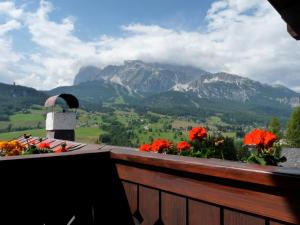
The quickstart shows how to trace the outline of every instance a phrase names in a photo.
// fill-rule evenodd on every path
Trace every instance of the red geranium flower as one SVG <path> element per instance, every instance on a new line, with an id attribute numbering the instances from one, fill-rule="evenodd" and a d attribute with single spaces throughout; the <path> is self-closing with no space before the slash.
<path id="1" fill-rule="evenodd" d="M 188 142 L 184 141 L 180 142 L 177 144 L 177 150 L 180 152 L 186 150 L 190 150 L 190 144 Z"/>
<path id="2" fill-rule="evenodd" d="M 242 142 L 246 145 L 254 145 L 260 148 L 268 148 L 272 147 L 273 143 L 276 141 L 277 137 L 271 132 L 266 131 L 258 129 L 256 129 L 251 132 L 247 134 L 244 138 L 244 142 Z"/>
<path id="3" fill-rule="evenodd" d="M 38 147 L 41 149 L 50 149 L 50 144 L 47 142 L 43 142 L 39 144 L 38 143 Z"/>
<path id="4" fill-rule="evenodd" d="M 140 146 L 139 150 L 143 152 L 150 152 L 151 150 L 151 145 L 149 144 L 144 144 Z"/>
<path id="5" fill-rule="evenodd" d="M 263 143 L 263 139 L 262 139 L 264 135 L 264 131 L 262 130 L 256 129 L 246 135 L 244 138 L 244 144 L 247 145 L 259 145 Z"/>
<path id="6" fill-rule="evenodd" d="M 62 143 L 61 145 L 53 150 L 55 153 L 67 152 L 69 149 L 73 147 L 73 145 L 67 145 L 66 143 Z"/>
<path id="7" fill-rule="evenodd" d="M 196 128 L 192 128 L 189 133 L 189 137 L 191 141 L 197 140 L 201 140 L 206 137 L 207 137 L 207 133 L 205 128 L 203 127 L 194 127 Z"/>
<path id="8" fill-rule="evenodd" d="M 54 150 L 52 150 L 56 153 L 67 152 L 68 151 L 66 147 L 63 147 L 61 146 L 59 147 Z"/>
<path id="9" fill-rule="evenodd" d="M 158 140 L 154 140 L 151 147 L 151 150 L 157 152 L 161 153 L 164 150 L 166 150 L 170 148 L 171 147 L 171 143 L 167 140 L 161 139 L 156 139 Z"/>
<path id="10" fill-rule="evenodd" d="M 275 142 L 277 138 L 276 135 L 271 132 L 266 132 L 264 139 L 264 145 L 268 148 L 272 147 L 274 142 Z"/>

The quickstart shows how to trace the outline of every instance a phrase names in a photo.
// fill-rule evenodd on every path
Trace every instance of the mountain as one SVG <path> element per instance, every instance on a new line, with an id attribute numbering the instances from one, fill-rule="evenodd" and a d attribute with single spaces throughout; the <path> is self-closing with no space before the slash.
<path id="1" fill-rule="evenodd" d="M 121 85 L 113 83 L 103 80 L 97 80 L 93 81 L 88 81 L 84 83 L 80 83 L 76 85 L 70 86 L 62 86 L 45 92 L 49 96 L 56 95 L 63 93 L 69 93 L 75 95 L 80 101 L 80 106 L 87 110 L 92 110 L 96 111 L 99 110 L 103 110 L 102 105 L 105 103 L 117 103 L 121 104 L 125 102 L 129 103 L 130 102 L 135 101 L 135 99 L 140 97 L 136 94 L 131 92 L 126 88 Z"/>
<path id="2" fill-rule="evenodd" d="M 25 109 L 33 104 L 43 104 L 48 96 L 64 93 L 71 93 L 78 97 L 80 101 L 81 108 L 94 111 L 109 112 L 117 108 L 126 109 L 134 108 L 138 113 L 145 113 L 149 111 L 167 115 L 191 117 L 203 120 L 210 116 L 217 116 L 229 124 L 251 124 L 258 123 L 265 124 L 272 116 L 276 116 L 285 121 L 290 115 L 293 106 L 299 105 L 300 94 L 293 91 L 283 86 L 273 86 L 261 83 L 241 76 L 225 73 L 211 73 L 194 67 L 154 63 L 145 63 L 141 61 L 135 60 L 133 61 L 125 61 L 123 65 L 110 65 L 102 69 L 90 66 L 81 68 L 72 86 L 63 86 L 48 91 L 40 92 L 31 88 L 13 85 L 0 84 L 0 120 L 7 119 L 9 114 Z"/>
<path id="3" fill-rule="evenodd" d="M 166 115 L 185 117 L 193 117 L 199 120 L 205 120 L 205 118 L 212 116 L 218 116 L 225 122 L 229 124 L 251 125 L 257 123 L 265 125 L 270 119 L 271 117 L 275 116 L 279 118 L 284 122 L 287 120 L 291 113 L 292 109 L 289 105 L 284 104 L 273 101 L 261 102 L 250 101 L 242 102 L 227 99 L 207 98 L 200 98 L 196 95 L 190 92 L 170 91 L 152 95 L 134 103 L 131 105 L 136 108 L 136 110 L 144 113 L 150 111 L 161 114 Z"/>
<path id="4" fill-rule="evenodd" d="M 129 60 L 124 62 L 124 64 L 119 66 L 110 65 L 102 69 L 90 66 L 82 68 L 76 76 L 74 83 L 76 85 L 87 81 L 102 80 L 110 81 L 112 83 L 118 84 L 127 88 L 128 90 L 142 94 L 163 92 L 171 89 L 178 83 L 186 83 L 190 81 L 195 79 L 203 74 L 206 74 L 207 72 L 203 70 L 188 66 L 178 66 L 165 64 L 153 63 L 145 63 L 141 61 L 137 60 Z"/>
<path id="5" fill-rule="evenodd" d="M 74 84 L 77 85 L 89 81 L 105 81 L 122 86 L 132 93 L 136 93 L 143 96 L 148 96 L 153 94 L 171 91 L 175 91 L 194 94 L 200 98 L 217 99 L 224 99 L 244 102 L 249 101 L 262 102 L 275 101 L 293 106 L 299 104 L 299 100 L 300 94 L 282 86 L 274 86 L 268 85 L 246 78 L 236 75 L 225 73 L 210 73 L 201 69 L 196 68 L 189 66 L 180 66 L 155 63 L 146 63 L 139 60 L 133 60 L 129 61 L 125 61 L 123 65 L 116 66 L 112 65 L 107 66 L 102 69 L 90 66 L 81 68 L 75 79 Z"/>
<path id="6" fill-rule="evenodd" d="M 225 73 L 216 73 L 214 74 L 207 74 L 203 75 L 197 79 L 192 81 L 187 84 L 179 84 L 174 87 L 173 86 L 173 90 L 183 92 L 190 92 L 196 94 L 199 98 L 218 99 L 224 99 L 242 102 L 256 102 L 266 103 L 272 101 L 283 103 L 289 105 L 295 105 L 299 104 L 300 94 L 293 91 L 283 86 L 272 86 L 268 85 L 246 78 L 236 75 Z"/>
<path id="7" fill-rule="evenodd" d="M 87 67 L 82 67 L 79 71 L 78 75 L 75 78 L 74 84 L 77 85 L 81 83 L 87 82 L 88 81 L 92 81 L 96 80 L 98 74 L 100 69 L 96 67 L 92 66 L 85 66 Z"/>
<path id="8" fill-rule="evenodd" d="M 38 104 L 42 105 L 48 97 L 48 95 L 35 89 L 23 86 L 17 85 L 12 85 L 1 83 L 0 84 L 0 97 L 2 104 L 9 104 L 20 103 L 21 105 L 28 106 L 34 104 Z"/>
<path id="9" fill-rule="evenodd" d="M 10 85 L 2 83 L 0 83 L 0 121 L 3 120 L 7 120 L 9 115 L 13 113 L 27 108 L 35 104 L 39 105 L 43 105 L 45 101 L 48 97 L 48 95 L 42 92 L 35 90 L 35 89 L 17 85 Z"/>
<path id="10" fill-rule="evenodd" d="M 263 121 L 267 121 L 269 117 L 275 115 L 285 120 L 290 114 L 292 107 L 300 105 L 300 94 L 293 91 L 283 86 L 273 86 L 265 84 L 240 76 L 221 72 L 219 73 L 212 73 L 196 68 L 189 66 L 183 66 L 155 63 L 147 63 L 137 60 L 130 61 L 125 61 L 123 65 L 111 65 L 107 66 L 102 69 L 90 66 L 82 68 L 76 76 L 74 82 L 76 87 L 80 89 L 85 85 L 89 86 L 94 82 L 92 89 L 100 89 L 105 90 L 106 95 L 94 94 L 87 87 L 86 89 L 91 92 L 89 100 L 91 100 L 97 96 L 102 96 L 101 102 L 110 101 L 109 95 L 113 98 L 122 98 L 125 104 L 132 106 L 141 111 L 150 110 L 165 114 L 182 115 L 189 115 L 201 117 L 212 115 L 221 115 L 224 120 L 231 121 L 238 123 L 238 118 L 244 121 L 249 119 L 249 123 L 255 122 L 255 120 Z M 102 85 L 104 84 L 108 85 L 106 90 Z"/>

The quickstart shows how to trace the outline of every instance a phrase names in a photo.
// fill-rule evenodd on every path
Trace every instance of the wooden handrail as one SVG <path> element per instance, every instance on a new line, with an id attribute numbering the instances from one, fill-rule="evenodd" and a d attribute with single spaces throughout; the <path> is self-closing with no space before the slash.
<path id="1" fill-rule="evenodd" d="M 262 185 L 275 187 L 280 186 L 287 188 L 300 188 L 300 170 L 296 168 L 291 168 L 268 166 L 263 166 L 252 164 L 224 160 L 195 158 L 183 156 L 168 155 L 153 153 L 147 153 L 129 150 L 125 150 L 119 147 L 107 146 L 102 149 L 111 151 L 111 159 L 120 160 L 133 163 L 168 169 L 184 172 L 221 178 L 224 179 L 228 179 Z"/>
<path id="2" fill-rule="evenodd" d="M 294 168 L 268 166 L 264 166 L 233 161 L 214 159 L 192 158 L 193 157 L 171 155 L 152 153 L 139 152 L 136 148 L 104 145 L 88 145 L 79 150 L 63 153 L 55 153 L 43 154 L 20 156 L 0 157 L 0 161 L 21 160 L 54 157 L 64 157 L 72 155 L 90 154 L 109 151 L 112 159 L 119 160 L 131 163 L 150 166 L 163 169 L 167 169 L 187 173 L 209 176 L 262 185 L 269 186 L 282 186 L 286 188 L 300 188 L 300 169 Z"/>

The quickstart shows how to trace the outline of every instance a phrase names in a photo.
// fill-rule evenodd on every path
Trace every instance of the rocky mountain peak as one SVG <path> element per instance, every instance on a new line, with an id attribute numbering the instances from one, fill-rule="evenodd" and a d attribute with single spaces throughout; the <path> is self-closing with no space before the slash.
<path id="1" fill-rule="evenodd" d="M 126 60 L 123 65 L 115 66 L 111 65 L 107 66 L 102 69 L 95 67 L 86 67 L 82 69 L 78 73 L 75 78 L 74 84 L 84 83 L 85 82 L 95 80 L 105 80 L 122 85 L 131 90 L 142 93 L 162 92 L 170 90 L 175 84 L 180 83 L 187 83 L 193 80 L 198 78 L 207 72 L 201 69 L 189 66 L 181 66 L 168 64 L 156 63 L 146 63 L 140 60 Z"/>
<path id="2" fill-rule="evenodd" d="M 266 101 L 275 101 L 286 104 L 294 105 L 299 98 L 299 94 L 285 87 L 275 87 L 265 84 L 241 76 L 223 72 L 215 73 L 211 73 L 195 67 L 189 66 L 176 65 L 159 63 L 147 63 L 140 60 L 126 60 L 123 65 L 109 65 L 103 68 L 103 69 L 91 66 L 82 68 L 76 76 L 75 80 L 75 84 L 83 83 L 89 81 L 95 81 L 100 80 L 123 86 L 131 93 L 136 93 L 143 96 L 171 91 L 193 94 L 199 98 L 214 99 L 224 99 L 242 102 L 251 101 L 255 101 L 263 99 Z"/>
<path id="3" fill-rule="evenodd" d="M 98 73 L 100 69 L 100 68 L 93 66 L 87 66 L 80 68 L 80 69 L 74 80 L 74 84 L 77 85 L 85 82 L 94 80 L 94 79 Z"/>

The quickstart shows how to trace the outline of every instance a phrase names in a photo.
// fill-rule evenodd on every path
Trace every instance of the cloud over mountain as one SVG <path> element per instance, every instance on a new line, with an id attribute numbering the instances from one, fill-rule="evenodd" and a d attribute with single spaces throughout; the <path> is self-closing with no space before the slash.
<path id="1" fill-rule="evenodd" d="M 55 9 L 54 5 L 47 1 L 42 0 L 37 9 L 32 11 L 24 6 L 20 6 L 11 1 L 0 3 L 0 15 L 5 18 L 5 22 L 0 21 L 0 53 L 3 57 L 0 61 L 0 73 L 1 81 L 12 82 L 12 81 L 42 89 L 49 89 L 61 85 L 71 84 L 75 75 L 81 66 L 90 65 L 103 67 L 109 64 L 122 64 L 123 60 L 138 59 L 148 62 L 156 62 L 195 66 L 213 72 L 222 71 L 239 74 L 257 80 L 268 83 L 283 84 L 300 92 L 300 65 L 298 61 L 300 54 L 300 44 L 293 40 L 286 32 L 286 26 L 277 13 L 266 1 L 254 0 L 249 1 L 239 0 L 220 0 L 213 3 L 207 13 L 206 24 L 193 31 L 181 29 L 166 28 L 155 24 L 147 24 L 135 23 L 121 26 L 122 36 L 111 36 L 105 35 L 89 41 L 81 40 L 76 34 L 76 23 L 74 17 L 66 17 L 59 21 L 53 20 L 50 16 Z M 24 29 L 28 32 L 30 39 L 28 43 L 33 46 L 33 50 L 29 52 L 18 51 L 14 47 L 14 37 L 20 29 Z"/>

